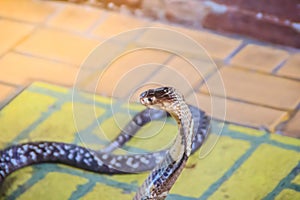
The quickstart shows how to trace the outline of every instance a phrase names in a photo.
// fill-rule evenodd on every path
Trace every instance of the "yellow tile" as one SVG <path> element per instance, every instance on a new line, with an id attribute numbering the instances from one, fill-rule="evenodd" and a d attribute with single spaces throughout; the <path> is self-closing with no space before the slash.
<path id="1" fill-rule="evenodd" d="M 67 32 L 45 28 L 46 29 L 41 29 L 37 31 L 33 34 L 26 40 L 16 47 L 17 50 L 26 53 L 28 53 L 47 58 L 66 62 L 71 64 L 80 65 L 90 53 L 100 42 L 100 41 L 90 39 L 86 38 Z"/>
<path id="2" fill-rule="evenodd" d="M 11 143 L 14 138 L 16 137 L 25 129 L 42 115 L 42 113 L 48 111 L 49 106 L 55 102 L 55 98 L 47 96 L 26 91 L 17 96 L 14 100 L 1 110 L 0 115 L 0 141 L 7 143 Z M 27 114 L 30 113 L 30 115 Z"/>
<path id="3" fill-rule="evenodd" d="M 291 182 L 296 184 L 299 185 L 300 185 L 300 174 L 299 174 L 294 178 L 295 179 Z"/>
<path id="4" fill-rule="evenodd" d="M 32 141 L 44 141 L 42 140 L 54 141 L 67 142 L 72 143 L 77 136 L 77 132 L 82 130 L 95 121 L 95 115 L 96 113 L 97 117 L 98 117 L 104 113 L 104 109 L 100 108 L 96 108 L 95 113 L 93 105 L 91 105 L 69 102 L 71 103 L 65 103 L 60 110 L 55 112 L 48 118 L 30 133 L 30 137 Z M 73 106 L 77 108 L 73 111 Z M 55 123 L 55 128 L 52 127 Z"/>
<path id="5" fill-rule="evenodd" d="M 127 145 L 151 151 L 157 151 L 161 149 L 164 149 L 169 146 L 174 139 L 177 132 L 177 125 L 168 123 L 164 121 L 153 121 L 142 127 L 140 131 L 127 143 Z M 132 116 L 121 113 L 115 113 L 113 117 L 108 118 L 99 124 L 100 132 L 99 132 L 98 128 L 93 131 L 93 133 L 106 140 L 111 140 L 115 138 L 120 132 L 127 123 L 131 120 Z"/>
<path id="6" fill-rule="evenodd" d="M 250 146 L 248 142 L 243 141 L 239 140 L 235 140 L 228 137 L 221 137 L 214 148 L 212 150 L 206 157 L 201 159 L 199 158 L 200 154 L 196 152 L 189 160 L 186 166 L 193 166 L 193 167 L 185 169 L 172 189 L 171 192 L 177 194 L 194 197 L 199 197 L 204 192 L 226 172 L 229 168 L 233 166 L 237 159 L 241 157 Z M 217 139 L 215 135 L 211 135 L 209 139 L 208 143 Z M 193 185 L 193 187 L 190 186 Z"/>
<path id="7" fill-rule="evenodd" d="M 10 49 L 15 47 L 16 44 L 23 40 L 26 35 L 30 34 L 34 27 L 31 25 L 26 24 L 7 20 L 0 19 L 0 28 L 1 32 L 0 37 L 0 44 L 1 42 L 0 49 L 0 54 L 1 54 L 9 50 Z M 0 4 L 0 8 L 1 10 L 1 6 Z"/>
<path id="8" fill-rule="evenodd" d="M 24 184 L 31 178 L 33 170 L 32 167 L 25 167 L 13 173 L 6 178 L 1 188 L 2 189 L 6 191 L 4 195 L 4 200 L 7 195 L 7 197 L 9 196 L 17 189 L 22 185 Z"/>
<path id="9" fill-rule="evenodd" d="M 75 66 L 69 65 L 34 57 L 26 56 L 20 54 L 14 53 L 7 53 L 0 61 L 0 79 L 6 82 L 14 84 L 21 84 L 26 85 L 31 82 L 35 80 L 44 81 L 50 82 L 62 85 L 72 86 L 75 82 L 78 70 Z"/>
<path id="10" fill-rule="evenodd" d="M 67 174 L 60 173 L 56 172 L 51 172 L 47 174 L 45 178 L 39 181 L 29 189 L 20 196 L 19 196 L 18 200 L 39 199 L 49 200 L 58 199 L 68 199 L 74 191 L 76 191 L 78 186 L 82 184 L 88 183 L 87 179 Z"/>
<path id="11" fill-rule="evenodd" d="M 252 135 L 257 136 L 261 136 L 267 133 L 264 131 L 262 131 L 251 128 L 240 126 L 235 125 L 231 124 L 230 124 L 226 127 L 228 127 L 228 130 L 233 131 L 234 131 L 244 134 Z"/>
<path id="12" fill-rule="evenodd" d="M 271 134 L 270 137 L 270 139 L 278 142 L 291 145 L 296 146 L 300 146 L 300 140 L 298 139 L 289 137 L 283 136 L 276 134 Z"/>
<path id="13" fill-rule="evenodd" d="M 133 198 L 134 194 L 132 193 L 127 193 L 125 192 L 121 189 L 114 188 L 103 184 L 97 183 L 91 192 L 88 193 L 80 199 L 83 200 L 92 200 L 99 199 L 99 198 L 104 200 L 116 200 L 120 199 L 125 200 L 130 200 Z"/>
<path id="14" fill-rule="evenodd" d="M 293 200 L 300 199 L 300 192 L 293 190 L 289 189 L 285 189 L 277 196 L 276 196 L 275 200 Z"/>
<path id="15" fill-rule="evenodd" d="M 297 165 L 300 159 L 300 154 L 297 152 L 283 149 L 265 144 L 262 144 L 252 155 L 238 170 L 223 184 L 220 187 L 211 197 L 210 199 L 223 199 L 227 198 L 234 199 L 261 199 L 274 189 L 283 178 L 288 175 L 293 168 Z"/>
<path id="16" fill-rule="evenodd" d="M 48 16 L 54 12 L 57 7 L 57 5 L 50 3 L 46 1 L 23 0 L 22 0 L 1 0 L 0 3 L 0 16 L 16 19 L 24 21 L 35 22 L 33 23 L 43 22 Z"/>
<path id="17" fill-rule="evenodd" d="M 103 10 L 90 7 L 91 6 L 80 5 L 66 4 L 64 8 L 48 22 L 49 25 L 55 27 L 66 29 L 73 31 L 83 32 L 88 30 L 96 21 L 103 13 Z"/>
<path id="18" fill-rule="evenodd" d="M 223 175 L 229 168 L 233 166 L 236 161 L 250 146 L 248 142 L 237 140 L 232 139 L 228 137 L 221 137 L 217 144 L 209 154 L 209 155 L 204 158 L 200 158 L 200 151 L 198 151 L 190 157 L 186 167 L 183 171 L 178 180 L 175 184 L 170 193 L 193 197 L 198 197 L 204 192 L 216 181 L 223 176 Z M 150 172 L 146 173 L 131 175 L 118 175 L 110 177 L 115 180 L 122 182 L 131 183 L 137 184 L 138 186 L 142 184 L 145 179 Z M 217 139 L 216 135 L 211 135 L 208 142 L 213 142 Z"/>

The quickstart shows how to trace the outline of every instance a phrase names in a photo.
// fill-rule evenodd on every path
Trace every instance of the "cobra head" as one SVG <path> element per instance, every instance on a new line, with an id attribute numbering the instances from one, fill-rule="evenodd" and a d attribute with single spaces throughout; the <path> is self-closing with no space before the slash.
<path id="1" fill-rule="evenodd" d="M 157 109 L 162 109 L 168 111 L 173 111 L 173 109 L 177 108 L 178 101 L 176 100 L 183 99 L 182 95 L 177 92 L 173 87 L 162 87 L 154 89 L 150 89 L 140 94 L 140 102 L 144 105 L 150 108 Z"/>

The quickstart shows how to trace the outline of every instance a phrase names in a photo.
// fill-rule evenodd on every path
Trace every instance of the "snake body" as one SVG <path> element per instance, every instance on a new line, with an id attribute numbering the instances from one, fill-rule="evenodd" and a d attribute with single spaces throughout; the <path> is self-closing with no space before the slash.
<path id="1" fill-rule="evenodd" d="M 179 127 L 179 132 L 173 144 L 166 154 L 162 161 L 157 165 L 139 189 L 139 190 L 133 200 L 165 199 L 169 191 L 177 179 L 183 169 L 192 150 L 192 142 L 194 137 L 194 133 L 193 129 L 194 125 L 192 114 L 188 106 L 184 101 L 183 96 L 177 92 L 174 88 L 168 87 L 164 87 L 156 89 L 151 89 L 141 94 L 141 103 L 149 107 L 153 108 L 166 110 L 177 122 Z"/>
<path id="2" fill-rule="evenodd" d="M 175 160 L 172 148 L 175 150 L 180 146 L 180 154 L 182 154 L 182 144 L 176 143 L 176 147 L 173 145 L 169 151 L 164 150 L 157 152 L 144 154 L 126 155 L 115 155 L 110 152 L 123 145 L 144 125 L 150 121 L 159 119 L 166 116 L 167 109 L 161 110 L 156 110 L 148 108 L 134 116 L 133 120 L 126 125 L 124 129 L 116 139 L 100 152 L 77 145 L 57 142 L 32 142 L 15 145 L 8 147 L 0 152 L 0 185 L 4 182 L 5 178 L 10 174 L 19 169 L 30 165 L 44 163 L 59 163 L 103 174 L 124 174 L 142 172 L 154 169 L 150 176 L 154 177 L 146 180 L 147 184 L 143 184 L 136 196 L 135 199 L 151 199 L 151 196 L 145 198 L 140 195 L 147 196 L 149 189 L 146 189 L 152 182 L 154 187 L 159 188 L 159 182 L 164 181 L 167 186 L 163 188 L 168 191 L 173 184 L 184 165 L 189 154 L 184 153 L 179 160 Z M 197 150 L 202 144 L 208 132 L 209 119 L 204 112 L 193 106 L 189 106 L 190 114 L 189 119 L 194 118 L 195 126 L 190 128 L 192 133 L 191 139 L 188 143 L 192 143 L 192 148 L 188 152 Z M 161 169 L 166 169 L 169 174 L 167 180 L 153 178 L 158 176 Z M 157 191 L 153 191 L 157 196 L 161 195 L 160 189 Z M 170 113 L 179 123 L 175 113 Z M 162 89 L 156 89 L 157 95 Z M 181 136 L 177 136 L 176 141 L 178 141 Z M 165 165 L 170 162 L 174 164 L 171 165 Z M 181 127 L 181 134 L 184 127 Z M 162 163 L 162 158 L 164 158 Z"/>

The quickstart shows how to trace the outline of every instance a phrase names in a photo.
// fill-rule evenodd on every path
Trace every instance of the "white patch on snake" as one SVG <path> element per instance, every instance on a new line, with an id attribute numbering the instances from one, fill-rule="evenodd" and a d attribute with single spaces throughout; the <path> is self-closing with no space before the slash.
<path id="1" fill-rule="evenodd" d="M 0 170 L 0 174 L 4 177 L 5 177 L 5 174 L 3 170 Z"/>
<path id="2" fill-rule="evenodd" d="M 60 157 L 60 154 L 58 152 L 54 152 L 53 155 L 53 156 L 58 157 Z"/>
<path id="3" fill-rule="evenodd" d="M 64 149 L 66 150 L 70 150 L 71 148 L 71 146 L 69 145 L 63 145 Z"/>
<path id="4" fill-rule="evenodd" d="M 121 168 L 122 166 L 120 163 L 116 162 L 115 165 L 116 167 Z"/>
<path id="5" fill-rule="evenodd" d="M 122 160 L 123 157 L 122 156 L 118 156 L 115 158 L 119 161 Z"/>
<path id="6" fill-rule="evenodd" d="M 50 150 L 54 150 L 54 147 L 53 146 L 49 146 L 48 147 Z"/>
<path id="7" fill-rule="evenodd" d="M 46 149 L 46 154 L 50 155 L 51 153 L 52 152 L 48 149 Z"/>
<path id="8" fill-rule="evenodd" d="M 110 164 L 114 165 L 116 163 L 116 159 L 114 157 L 111 161 L 110 159 Z"/>
<path id="9" fill-rule="evenodd" d="M 103 162 L 99 159 L 97 159 L 97 164 L 100 166 L 104 165 L 103 164 Z"/>
<path id="10" fill-rule="evenodd" d="M 133 162 L 133 158 L 131 157 L 127 159 L 126 164 L 131 167 L 134 168 L 138 168 L 139 167 L 139 163 L 138 162 L 134 163 Z"/>
<path id="11" fill-rule="evenodd" d="M 44 148 L 45 146 L 45 144 L 43 143 L 41 143 L 37 145 L 41 148 Z"/>
<path id="12" fill-rule="evenodd" d="M 142 118 L 139 116 L 136 117 L 136 122 L 138 125 L 142 123 Z"/>
<path id="13" fill-rule="evenodd" d="M 20 161 L 23 163 L 27 163 L 27 159 L 28 160 L 26 156 L 22 155 L 20 157 Z"/>
<path id="14" fill-rule="evenodd" d="M 60 156 L 61 155 L 65 155 L 66 154 L 64 149 L 59 145 L 56 145 L 56 147 L 59 151 Z"/>
<path id="15" fill-rule="evenodd" d="M 73 160 L 74 156 L 74 154 L 70 154 L 72 153 L 68 154 L 68 158 L 69 160 Z"/>
<path id="16" fill-rule="evenodd" d="M 77 154 L 75 158 L 76 161 L 79 162 L 80 162 L 82 158 L 81 154 Z"/>
<path id="17" fill-rule="evenodd" d="M 110 164 L 116 166 L 117 167 L 121 167 L 121 165 L 118 161 L 117 163 L 117 159 L 115 158 L 113 158 L 110 162 Z"/>
<path id="18" fill-rule="evenodd" d="M 36 147 L 34 147 L 34 150 L 39 154 L 43 153 L 42 152 L 42 150 L 40 148 Z"/>
<path id="19" fill-rule="evenodd" d="M 87 152 L 83 155 L 87 158 L 91 157 L 91 154 L 88 152 Z"/>
<path id="20" fill-rule="evenodd" d="M 83 159 L 83 161 L 86 165 L 91 166 L 91 164 L 88 159 Z"/>
<path id="21" fill-rule="evenodd" d="M 11 159 L 10 162 L 15 166 L 19 165 L 18 164 L 18 163 L 16 159 Z"/>
<path id="22" fill-rule="evenodd" d="M 32 152 L 28 153 L 30 154 L 32 160 L 36 160 L 37 158 L 37 157 L 36 153 Z"/>
<path id="23" fill-rule="evenodd" d="M 104 154 L 100 157 L 105 160 L 108 159 L 108 155 L 106 154 Z"/>
<path id="24" fill-rule="evenodd" d="M 24 151 L 28 151 L 28 145 L 26 144 L 25 143 L 22 147 Z"/>
<path id="25" fill-rule="evenodd" d="M 142 157 L 141 156 L 140 161 L 145 164 L 149 164 L 151 162 L 149 160 L 144 157 Z"/>
<path id="26" fill-rule="evenodd" d="M 13 150 L 11 149 L 7 152 L 10 157 L 13 157 Z"/>
<path id="27" fill-rule="evenodd" d="M 9 168 L 6 164 L 5 166 L 5 172 L 8 173 L 9 173 Z"/>

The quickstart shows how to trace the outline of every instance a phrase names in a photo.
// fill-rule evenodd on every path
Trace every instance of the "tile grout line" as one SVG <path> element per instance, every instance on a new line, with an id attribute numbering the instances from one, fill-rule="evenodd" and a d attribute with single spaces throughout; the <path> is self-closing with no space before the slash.
<path id="1" fill-rule="evenodd" d="M 275 198 L 280 192 L 287 188 L 289 188 L 289 185 L 291 185 L 292 180 L 296 177 L 299 172 L 300 168 L 300 161 L 290 172 L 289 174 L 280 181 L 278 183 L 273 190 L 264 197 L 263 200 L 271 200 Z"/>
<path id="2" fill-rule="evenodd" d="M 223 62 L 225 64 L 223 65 L 228 65 L 230 64 L 230 60 L 239 53 L 242 49 L 248 45 L 248 43 L 246 41 L 242 40 L 241 44 L 226 57 Z"/>
<path id="3" fill-rule="evenodd" d="M 213 195 L 221 186 L 223 184 L 230 179 L 235 172 L 247 161 L 247 159 L 251 157 L 251 156 L 261 144 L 262 142 L 260 141 L 256 143 L 252 143 L 249 149 L 242 155 L 240 157 L 219 179 L 212 184 L 210 186 L 199 198 L 199 200 L 203 200 L 207 199 Z M 265 137 L 264 135 L 260 137 Z"/>
<path id="4" fill-rule="evenodd" d="M 9 52 L 14 51 L 18 45 L 22 43 L 22 42 L 26 40 L 45 24 L 49 20 L 56 15 L 57 11 L 58 13 L 59 11 L 63 5 L 63 4 L 54 9 L 53 13 L 49 14 L 43 21 L 36 23 L 32 23 L 21 20 L 16 20 L 12 19 L 12 21 L 16 21 L 16 22 L 28 24 L 33 26 L 31 31 L 27 34 L 22 37 L 12 45 L 10 47 L 7 51 L 2 54 L 0 54 L 0 58 L 1 57 Z"/>
<path id="5" fill-rule="evenodd" d="M 286 63 L 287 63 L 288 59 L 287 57 L 285 60 L 281 61 L 278 65 L 273 68 L 270 74 L 277 75 L 277 72 L 282 68 L 283 68 Z"/>

